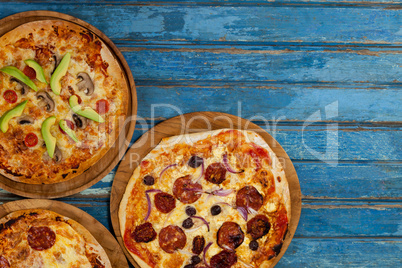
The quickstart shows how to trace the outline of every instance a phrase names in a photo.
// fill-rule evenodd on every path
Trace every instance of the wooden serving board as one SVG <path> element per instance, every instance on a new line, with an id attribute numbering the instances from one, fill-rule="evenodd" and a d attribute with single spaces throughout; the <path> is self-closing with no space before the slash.
<path id="1" fill-rule="evenodd" d="M 177 135 L 194 133 L 227 128 L 243 130 L 250 130 L 259 134 L 269 145 L 284 165 L 286 176 L 289 184 L 291 200 L 291 218 L 288 232 L 284 241 L 281 252 L 275 260 L 274 265 L 278 262 L 285 252 L 289 245 L 297 228 L 301 212 L 301 192 L 298 177 L 293 165 L 289 157 L 279 143 L 273 137 L 260 127 L 245 119 L 229 114 L 214 112 L 197 112 L 186 114 L 169 119 L 157 125 L 142 136 L 128 151 L 121 162 L 115 176 L 111 192 L 110 210 L 112 223 L 115 235 L 128 259 L 136 268 L 140 267 L 131 256 L 126 249 L 120 233 L 120 225 L 118 215 L 119 206 L 127 185 L 135 169 L 141 161 L 163 138 Z"/>
<path id="2" fill-rule="evenodd" d="M 103 225 L 90 215 L 76 207 L 62 202 L 50 200 L 38 199 L 25 199 L 6 203 L 0 206 L 0 219 L 12 212 L 28 209 L 46 209 L 67 217 L 79 223 L 87 229 L 95 238 L 104 249 L 109 257 L 112 267 L 127 268 L 129 267 L 126 259 L 121 248 L 111 233 Z"/>
<path id="3" fill-rule="evenodd" d="M 137 99 L 136 90 L 133 77 L 129 67 L 122 54 L 110 39 L 102 32 L 88 23 L 77 18 L 61 13 L 49 11 L 28 11 L 9 16 L 0 20 L 0 36 L 25 23 L 43 20 L 58 20 L 72 22 L 92 32 L 100 38 L 104 42 L 111 52 L 125 74 L 128 90 L 127 94 L 128 98 L 128 102 L 125 119 L 129 118 L 117 137 L 114 144 L 103 157 L 83 173 L 67 181 L 53 184 L 34 185 L 14 181 L 0 174 L 0 187 L 11 192 L 22 196 L 34 198 L 56 198 L 68 196 L 84 190 L 95 184 L 109 173 L 115 166 L 124 154 L 133 135 L 136 121 L 135 118 L 137 110 Z"/>

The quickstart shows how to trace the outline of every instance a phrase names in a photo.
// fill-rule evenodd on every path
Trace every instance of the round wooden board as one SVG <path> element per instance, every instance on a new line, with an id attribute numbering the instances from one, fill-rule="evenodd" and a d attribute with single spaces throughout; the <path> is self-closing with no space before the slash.
<path id="1" fill-rule="evenodd" d="M 291 161 L 285 151 L 275 139 L 263 129 L 249 121 L 233 115 L 215 112 L 197 112 L 186 114 L 169 119 L 157 125 L 142 136 L 128 151 L 121 162 L 116 173 L 112 187 L 110 205 L 112 225 L 117 239 L 126 255 L 132 264 L 138 268 L 140 267 L 134 260 L 125 248 L 121 235 L 118 213 L 120 202 L 125 192 L 126 187 L 135 169 L 141 161 L 163 138 L 177 135 L 201 132 L 225 128 L 229 128 L 243 130 L 250 130 L 259 134 L 268 144 L 276 154 L 285 168 L 285 173 L 289 184 L 291 200 L 291 218 L 288 232 L 285 239 L 279 256 L 275 259 L 274 266 L 284 254 L 290 243 L 297 228 L 301 212 L 301 193 L 300 186 L 297 174 Z"/>
<path id="2" fill-rule="evenodd" d="M 104 249 L 106 252 L 113 267 L 129 268 L 129 266 L 121 248 L 113 236 L 103 225 L 90 215 L 76 207 L 62 202 L 50 200 L 38 199 L 25 199 L 6 203 L 0 206 L 0 219 L 12 212 L 28 209 L 46 209 L 67 217 L 77 222 L 86 228 L 95 238 Z"/>
<path id="3" fill-rule="evenodd" d="M 107 46 L 125 74 L 128 91 L 128 104 L 125 113 L 126 115 L 125 122 L 122 127 L 119 136 L 117 136 L 114 145 L 109 149 L 105 155 L 83 173 L 67 181 L 53 184 L 36 185 L 17 182 L 6 177 L 0 174 L 0 187 L 12 193 L 27 197 L 36 198 L 56 198 L 68 196 L 84 190 L 95 184 L 108 174 L 115 166 L 124 154 L 128 146 L 134 131 L 136 121 L 135 118 L 137 110 L 137 99 L 136 90 L 133 77 L 129 67 L 122 54 L 109 38 L 102 32 L 90 24 L 79 19 L 62 13 L 47 11 L 29 11 L 12 15 L 0 20 L 0 36 L 25 23 L 43 20 L 58 20 L 71 22 L 92 32 L 101 39 Z"/>

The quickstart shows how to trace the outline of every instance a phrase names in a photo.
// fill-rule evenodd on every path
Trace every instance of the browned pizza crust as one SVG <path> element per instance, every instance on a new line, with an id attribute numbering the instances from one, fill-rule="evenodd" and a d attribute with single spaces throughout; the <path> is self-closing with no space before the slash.
<path id="1" fill-rule="evenodd" d="M 87 259 L 91 263 L 93 268 L 111 268 L 112 266 L 106 253 L 102 247 L 87 229 L 75 221 L 69 218 L 48 210 L 38 209 L 27 209 L 13 212 L 0 219 L 0 237 L 3 237 L 3 233 L 8 231 L 6 230 L 10 228 L 16 229 L 13 231 L 18 231 L 20 236 L 25 237 L 28 232 L 28 230 L 31 226 L 40 227 L 53 226 L 57 227 L 56 236 L 56 241 L 60 240 L 57 236 L 62 234 L 64 229 L 63 224 L 66 224 L 72 227 L 85 241 L 85 248 Z M 17 247 L 16 250 L 22 250 L 21 246 L 27 245 L 23 242 L 13 241 L 12 238 L 13 237 L 12 233 L 6 233 L 7 241 L 11 241 L 12 243 L 16 243 Z M 3 248 L 5 240 L 1 240 L 0 246 L 0 250 Z M 83 245 L 77 244 L 76 247 L 79 247 Z M 60 254 L 60 252 L 53 252 L 56 254 Z M 51 248 L 47 250 L 53 250 Z M 69 256 L 65 256 L 67 259 Z M 9 261 L 14 261 L 10 259 Z"/>
<path id="2" fill-rule="evenodd" d="M 73 23 L 61 20 L 45 20 L 41 21 L 37 21 L 24 24 L 14 29 L 0 37 L 0 48 L 8 45 L 17 43 L 24 38 L 29 39 L 32 32 L 35 37 L 45 33 L 53 32 L 57 29 L 65 29 L 90 36 L 93 42 L 101 46 L 100 54 L 103 62 L 108 65 L 106 70 L 107 76 L 111 78 L 116 88 L 118 89 L 121 103 L 109 118 L 110 122 L 113 122 L 112 132 L 108 136 L 102 147 L 92 154 L 83 156 L 83 160 L 65 165 L 57 172 L 51 176 L 46 176 L 34 174 L 28 177 L 17 171 L 13 171 L 5 165 L 0 162 L 0 174 L 16 181 L 32 184 L 48 184 L 67 181 L 81 174 L 103 157 L 115 142 L 124 129 L 124 121 L 128 112 L 128 86 L 126 78 L 118 62 L 104 42 L 93 33 Z M 68 48 L 61 47 L 59 51 L 68 51 Z M 25 58 L 18 60 L 21 61 L 27 59 Z M 0 133 L 0 142 L 2 134 L 4 133 Z M 108 86 L 103 89 L 110 89 Z M 85 54 L 86 51 L 79 52 Z M 0 72 L 0 80 L 2 74 Z M 0 157 L 1 155 L 1 147 L 0 149 Z M 45 164 L 43 168 L 47 168 Z M 63 90 L 66 91 L 65 87 Z"/>

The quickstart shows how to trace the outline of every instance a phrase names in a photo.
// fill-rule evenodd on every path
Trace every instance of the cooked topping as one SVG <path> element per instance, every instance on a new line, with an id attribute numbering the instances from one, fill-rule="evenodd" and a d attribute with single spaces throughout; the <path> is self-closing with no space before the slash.
<path id="1" fill-rule="evenodd" d="M 203 251 L 203 261 L 206 266 L 209 267 L 209 266 L 206 259 L 206 253 L 213 243 L 211 242 L 209 242 L 206 246 Z"/>
<path id="2" fill-rule="evenodd" d="M 201 184 L 197 183 L 192 183 L 192 182 L 189 175 L 185 176 L 177 179 L 174 183 L 173 188 L 173 193 L 175 197 L 176 198 L 183 203 L 188 204 L 194 203 L 195 202 L 201 197 L 202 193 L 202 188 Z"/>
<path id="3" fill-rule="evenodd" d="M 50 95 L 45 91 L 39 91 L 36 95 L 37 99 L 41 100 L 41 101 L 40 105 L 44 107 L 45 107 L 46 111 L 49 112 L 53 111 L 55 107 L 55 103 Z"/>
<path id="4" fill-rule="evenodd" d="M 240 227 L 237 223 L 233 222 L 225 222 L 220 228 L 217 234 L 217 243 L 221 248 L 229 250 L 233 250 L 240 246 L 243 243 L 244 239 L 244 234 Z"/>
<path id="5" fill-rule="evenodd" d="M 193 220 L 189 217 L 190 218 L 185 219 L 182 224 L 182 227 L 186 229 L 189 229 L 194 226 L 194 224 Z"/>
<path id="6" fill-rule="evenodd" d="M 51 74 L 52 76 L 55 71 L 61 60 L 59 59 L 58 58 L 56 55 L 53 55 L 53 60 L 54 64 L 53 71 L 52 70 Z"/>
<path id="7" fill-rule="evenodd" d="M 149 186 L 154 185 L 155 181 L 154 177 L 150 176 L 152 175 L 147 175 L 143 178 L 143 182 L 144 184 Z"/>
<path id="8" fill-rule="evenodd" d="M 162 170 L 159 176 L 159 180 L 162 181 L 163 175 L 166 171 L 167 170 L 170 168 L 177 166 L 177 164 L 173 164 L 169 165 Z"/>
<path id="9" fill-rule="evenodd" d="M 228 172 L 237 174 L 238 173 L 243 173 L 244 171 L 243 169 L 238 171 L 236 171 L 230 166 L 227 156 L 227 154 L 224 154 L 223 159 L 223 163 Z"/>
<path id="10" fill-rule="evenodd" d="M 152 225 L 150 222 L 146 222 L 136 227 L 134 231 L 132 232 L 131 237 L 138 243 L 144 242 L 147 243 L 152 241 L 156 238 L 157 234 Z"/>
<path id="11" fill-rule="evenodd" d="M 44 140 L 46 144 L 47 152 L 50 158 L 53 158 L 55 152 L 56 144 L 56 138 L 51 134 L 50 129 L 55 123 L 56 121 L 56 117 L 54 116 L 50 116 L 52 117 L 48 117 L 42 124 L 41 129 L 41 133 Z"/>
<path id="12" fill-rule="evenodd" d="M 58 163 L 61 162 L 62 158 L 62 153 L 60 149 L 56 146 L 55 149 L 53 158 L 57 164 Z"/>
<path id="13" fill-rule="evenodd" d="M 277 256 L 279 254 L 283 244 L 282 242 L 278 244 L 273 247 L 273 250 L 276 254 Z"/>
<path id="14" fill-rule="evenodd" d="M 196 210 L 195 208 L 191 206 L 187 206 L 185 210 L 185 211 L 188 216 L 192 216 L 196 215 Z"/>
<path id="15" fill-rule="evenodd" d="M 165 252 L 170 253 L 174 253 L 176 250 L 185 248 L 186 242 L 186 236 L 183 230 L 177 226 L 169 225 L 161 230 L 159 234 L 159 244 L 160 246 Z"/>
<path id="16" fill-rule="evenodd" d="M 100 114 L 105 114 L 109 111 L 110 107 L 110 105 L 108 101 L 104 99 L 103 99 L 96 101 L 96 111 Z"/>
<path id="17" fill-rule="evenodd" d="M 200 263 L 201 262 L 201 258 L 198 256 L 192 256 L 191 260 L 191 264 L 196 265 Z M 200 254 L 202 251 L 201 249 L 201 251 Z M 204 242 L 205 244 L 205 241 Z"/>
<path id="18" fill-rule="evenodd" d="M 18 117 L 17 122 L 18 124 L 23 125 L 29 124 L 33 124 L 35 120 L 30 116 L 26 115 Z"/>
<path id="19" fill-rule="evenodd" d="M 72 116 L 76 126 L 81 129 L 85 129 L 87 127 L 88 123 L 88 119 L 84 117 L 80 116 L 76 114 L 73 114 Z"/>
<path id="20" fill-rule="evenodd" d="M 37 91 L 38 90 L 35 84 L 22 72 L 17 68 L 13 66 L 8 66 L 0 69 L 0 71 L 1 71 L 15 78 L 25 84 L 31 88 L 35 91 Z"/>
<path id="21" fill-rule="evenodd" d="M 259 247 L 259 245 L 257 241 L 255 240 L 254 240 L 249 243 L 249 247 L 252 251 L 256 251 Z"/>
<path id="22" fill-rule="evenodd" d="M 188 264 L 183 267 L 185 268 L 194 268 L 196 267 L 192 264 Z"/>
<path id="23" fill-rule="evenodd" d="M 37 135 L 33 133 L 30 133 L 25 136 L 24 142 L 27 147 L 32 147 L 38 144 L 38 139 Z"/>
<path id="24" fill-rule="evenodd" d="M 13 77 L 9 80 L 12 82 L 16 82 L 18 84 L 18 88 L 15 88 L 20 91 L 22 96 L 24 96 L 28 93 L 29 89 L 29 87 L 24 83 Z"/>
<path id="25" fill-rule="evenodd" d="M 160 193 L 163 191 L 156 189 L 152 189 L 150 190 L 146 190 L 145 193 L 147 201 L 148 209 L 147 208 L 147 213 L 145 217 L 144 221 L 148 221 L 147 220 L 149 217 L 151 212 L 152 206 L 151 200 L 149 196 L 149 193 L 153 193 L 158 192 L 156 193 Z"/>
<path id="26" fill-rule="evenodd" d="M 60 95 L 61 91 L 61 84 L 60 82 L 61 78 L 65 76 L 70 62 L 71 55 L 70 53 L 66 53 L 60 63 L 55 70 L 50 79 L 50 85 L 52 90 L 54 94 L 59 95 Z"/>
<path id="27" fill-rule="evenodd" d="M 220 163 L 211 163 L 206 170 L 205 177 L 206 180 L 212 183 L 217 184 L 221 184 L 225 179 L 226 172 L 226 168 Z"/>
<path id="28" fill-rule="evenodd" d="M 244 220 L 247 221 L 248 217 L 248 213 L 246 209 L 243 207 L 238 207 L 236 208 Z"/>
<path id="29" fill-rule="evenodd" d="M 71 121 L 62 119 L 62 120 L 59 121 L 59 129 L 61 129 L 64 134 L 67 134 L 70 138 L 76 142 L 80 142 L 79 141 L 73 129 L 74 127 L 73 123 Z"/>
<path id="30" fill-rule="evenodd" d="M 9 127 L 9 122 L 12 118 L 21 116 L 28 101 L 28 100 L 22 102 L 10 110 L 4 113 L 0 118 L 0 128 L 3 133 L 7 132 L 7 131 Z"/>
<path id="31" fill-rule="evenodd" d="M 211 207 L 211 214 L 214 216 L 219 215 L 221 212 L 221 207 L 219 205 L 215 205 Z"/>
<path id="32" fill-rule="evenodd" d="M 69 120 L 65 119 L 62 121 L 65 121 L 66 124 L 69 129 L 74 130 L 75 130 L 75 126 L 73 122 Z M 59 126 L 59 130 L 64 134 L 68 134 L 60 127 L 62 126 Z"/>
<path id="33" fill-rule="evenodd" d="M 69 99 L 69 104 L 73 112 L 79 115 L 90 119 L 97 122 L 102 123 L 104 122 L 104 120 L 96 111 L 89 107 L 83 107 L 78 103 L 78 99 L 77 95 L 71 95 Z"/>
<path id="34" fill-rule="evenodd" d="M 260 238 L 268 233 L 270 229 L 270 225 L 269 221 L 267 217 L 263 215 L 258 215 L 254 217 L 254 218 L 247 222 L 247 233 L 250 234 L 253 240 Z"/>
<path id="35" fill-rule="evenodd" d="M 31 76 L 26 73 L 26 75 L 32 79 L 38 78 L 36 79 L 40 81 L 40 82 L 45 83 L 47 84 L 47 80 L 46 82 L 44 71 L 40 64 L 33 60 L 29 59 L 24 61 L 31 70 L 27 71 Z M 25 74 L 25 70 L 24 68 L 24 72 Z"/>
<path id="36" fill-rule="evenodd" d="M 163 213 L 168 213 L 174 209 L 176 207 L 175 202 L 176 201 L 174 197 L 171 195 L 167 193 L 162 192 L 155 195 L 154 200 L 156 208 Z"/>
<path id="37" fill-rule="evenodd" d="M 23 68 L 23 73 L 29 78 L 33 80 L 34 79 L 36 78 L 36 73 L 34 69 L 28 66 L 25 66 L 24 70 Z"/>
<path id="38" fill-rule="evenodd" d="M 8 261 L 5 257 L 1 256 L 0 257 L 0 267 L 3 268 L 10 268 L 10 265 Z"/>
<path id="39" fill-rule="evenodd" d="M 199 216 L 191 216 L 191 218 L 199 219 L 200 220 L 207 226 L 208 230 L 209 233 L 210 229 L 209 222 L 208 222 L 203 218 Z"/>
<path id="40" fill-rule="evenodd" d="M 9 103 L 15 103 L 18 99 L 18 97 L 15 91 L 13 90 L 6 90 L 3 94 L 4 99 Z"/>
<path id="41" fill-rule="evenodd" d="M 203 162 L 203 158 L 202 158 L 198 156 L 194 155 L 189 159 L 188 164 L 189 166 L 193 168 L 198 168 Z"/>
<path id="42" fill-rule="evenodd" d="M 235 252 L 234 251 L 230 251 L 224 250 L 214 256 L 210 259 L 210 266 L 214 268 L 229 268 L 237 262 L 237 256 Z"/>
<path id="43" fill-rule="evenodd" d="M 194 254 L 199 255 L 203 250 L 205 246 L 205 240 L 203 236 L 199 235 L 199 236 L 194 237 L 193 242 L 192 251 Z M 196 262 L 192 261 L 193 264 L 196 264 L 200 262 L 201 260 L 202 259 L 198 258 L 199 260 L 199 262 Z M 194 257 L 198 257 L 199 256 L 192 256 Z"/>
<path id="44" fill-rule="evenodd" d="M 46 226 L 36 227 L 32 226 L 28 231 L 27 239 L 28 241 L 29 246 L 33 249 L 39 251 L 45 250 L 51 248 L 54 244 L 56 239 L 56 235 L 54 231 L 48 227 Z"/>
<path id="45" fill-rule="evenodd" d="M 254 186 L 245 186 L 237 193 L 236 200 L 236 206 L 238 207 L 242 207 L 244 208 L 250 213 L 254 211 L 258 211 L 261 207 L 263 203 L 263 197 Z"/>
<path id="46" fill-rule="evenodd" d="M 80 91 L 84 91 L 85 94 L 89 96 L 93 94 L 94 90 L 94 85 L 91 78 L 90 77 L 87 73 L 83 72 L 79 73 L 78 72 L 77 79 L 80 79 L 80 82 L 77 83 L 78 90 Z"/>

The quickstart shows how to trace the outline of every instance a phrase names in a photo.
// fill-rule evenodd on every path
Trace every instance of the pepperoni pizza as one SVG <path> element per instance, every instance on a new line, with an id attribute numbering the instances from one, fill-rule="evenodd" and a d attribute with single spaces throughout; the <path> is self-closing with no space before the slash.
<path id="1" fill-rule="evenodd" d="M 0 267 L 4 268 L 15 267 L 25 268 L 38 267 L 55 267 L 112 268 L 106 253 L 96 240 L 83 226 L 72 220 L 51 211 L 38 209 L 16 211 L 0 219 Z"/>
<path id="2" fill-rule="evenodd" d="M 290 198 L 288 185 L 284 170 L 278 158 L 265 141 L 256 132 L 225 129 L 213 131 L 165 138 L 143 159 L 132 175 L 120 204 L 119 214 L 120 228 L 125 246 L 130 254 L 141 267 L 157 267 L 172 268 L 179 267 L 192 268 L 211 267 L 215 268 L 244 267 L 269 267 L 280 252 L 290 219 Z"/>
<path id="3" fill-rule="evenodd" d="M 122 127 L 118 120 L 125 116 L 127 108 L 127 86 L 124 74 L 106 44 L 93 33 L 75 24 L 60 20 L 42 20 L 23 24 L 0 37 L 0 173 L 13 180 L 30 184 L 50 184 L 68 180 L 82 173 L 102 157 L 113 144 Z"/>

